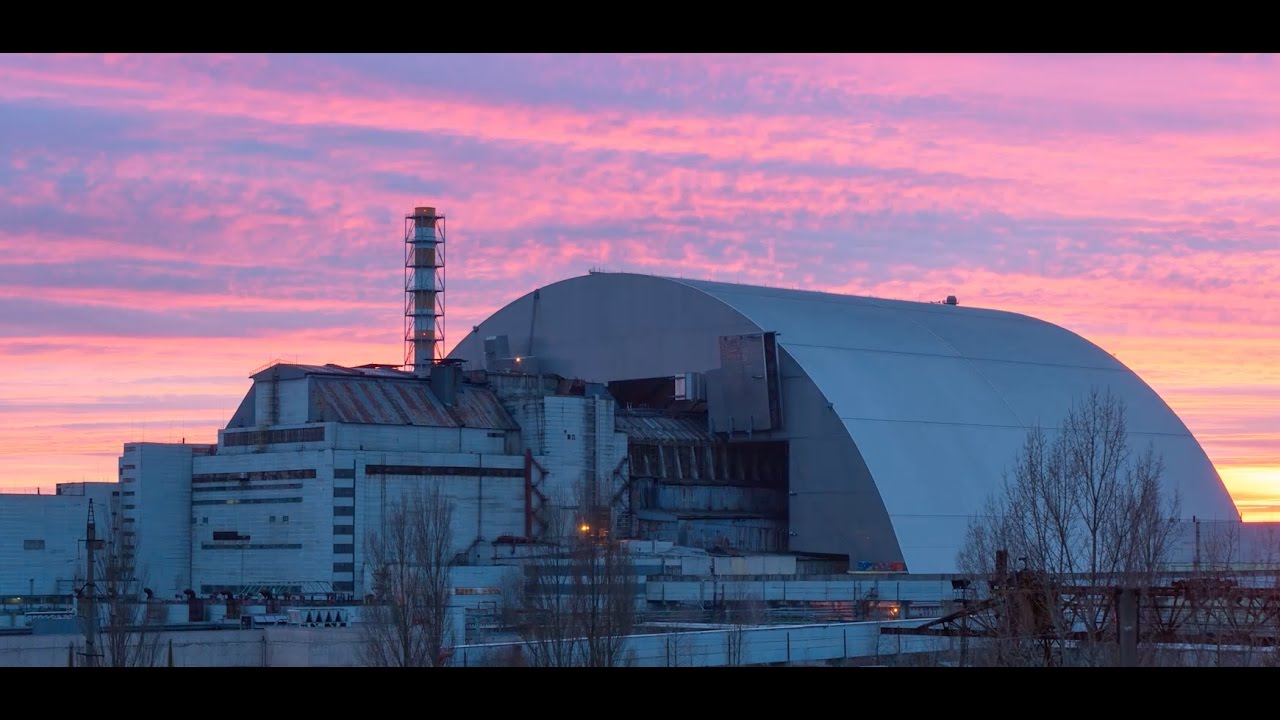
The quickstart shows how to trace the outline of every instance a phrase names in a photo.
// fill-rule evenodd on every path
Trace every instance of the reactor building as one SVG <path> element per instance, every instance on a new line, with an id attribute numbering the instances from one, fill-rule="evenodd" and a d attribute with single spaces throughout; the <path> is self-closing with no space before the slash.
<path id="1" fill-rule="evenodd" d="M 1184 517 L 1238 522 L 1239 516 L 1213 466 L 1186 426 L 1147 384 L 1110 354 L 1068 330 L 1028 316 L 943 302 L 921 303 L 623 273 L 594 272 L 544 286 L 511 302 L 475 327 L 444 357 L 444 216 L 427 206 L 405 217 L 405 365 L 348 367 L 279 363 L 261 369 L 214 445 L 127 443 L 119 460 L 119 486 L 109 491 L 114 523 L 160 595 L 253 591 L 363 597 L 371 591 L 367 538 L 384 531 L 388 509 L 414 487 L 436 487 L 453 505 L 454 550 L 461 566 L 511 557 L 551 538 L 584 507 L 603 508 L 610 534 L 725 556 L 781 554 L 853 572 L 954 574 L 967 527 L 997 488 L 1033 425 L 1052 428 L 1076 399 L 1093 388 L 1108 388 L 1126 404 L 1130 442 L 1150 443 L 1165 461 L 1164 488 L 1179 493 Z M 81 499 L 0 496 L 3 542 L 0 593 L 55 594 L 73 587 Z"/>
<path id="2" fill-rule="evenodd" d="M 1238 522 L 1239 516 L 1215 469 L 1187 427 L 1145 382 L 1110 354 L 1066 329 L 1022 314 L 960 306 L 952 296 L 940 303 L 922 303 L 630 274 L 596 272 L 545 286 L 514 301 L 477 326 L 450 354 L 467 368 L 553 374 L 606 384 L 618 404 L 619 429 L 661 427 L 657 453 L 640 450 L 654 435 L 636 434 L 629 462 L 632 506 L 639 529 L 653 528 L 680 542 L 710 517 L 733 530 L 729 538 L 796 553 L 846 556 L 850 569 L 891 569 L 917 573 L 953 573 L 969 522 L 982 512 L 985 499 L 1000 487 L 1031 426 L 1052 430 L 1073 402 L 1093 388 L 1107 388 L 1125 403 L 1130 442 L 1140 448 L 1150 442 L 1165 461 L 1164 487 L 1179 494 L 1185 518 Z M 685 504 L 698 487 L 721 488 L 735 486 L 736 507 L 724 492 L 702 508 Z M 679 497 L 672 508 L 653 501 Z M 736 475 L 735 458 L 742 460 L 746 473 Z"/>

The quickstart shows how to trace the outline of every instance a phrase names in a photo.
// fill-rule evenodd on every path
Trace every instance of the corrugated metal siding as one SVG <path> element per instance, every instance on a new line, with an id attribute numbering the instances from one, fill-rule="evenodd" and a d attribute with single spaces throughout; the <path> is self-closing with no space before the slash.
<path id="1" fill-rule="evenodd" d="M 681 417 L 675 417 L 621 410 L 615 415 L 616 431 L 626 433 L 632 442 L 650 442 L 710 443 L 712 439 L 707 431 L 705 421 Z"/>
<path id="2" fill-rule="evenodd" d="M 311 404 L 315 411 L 314 421 L 369 424 L 480 428 L 485 429 L 516 430 L 517 426 L 492 392 L 482 388 L 464 386 L 459 391 L 455 405 L 447 408 L 439 401 L 426 383 L 415 379 L 394 380 L 359 377 L 318 377 L 311 380 Z"/>

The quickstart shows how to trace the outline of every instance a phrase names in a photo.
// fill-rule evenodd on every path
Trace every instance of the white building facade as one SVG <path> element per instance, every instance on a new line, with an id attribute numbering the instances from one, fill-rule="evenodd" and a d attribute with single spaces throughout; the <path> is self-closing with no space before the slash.
<path id="1" fill-rule="evenodd" d="M 90 500 L 94 503 L 96 525 L 105 533 L 111 522 L 112 494 L 120 490 L 116 483 L 105 482 L 60 484 L 54 495 L 0 493 L 0 597 L 36 597 L 72 594 L 78 586 L 85 573 L 84 542 Z"/>

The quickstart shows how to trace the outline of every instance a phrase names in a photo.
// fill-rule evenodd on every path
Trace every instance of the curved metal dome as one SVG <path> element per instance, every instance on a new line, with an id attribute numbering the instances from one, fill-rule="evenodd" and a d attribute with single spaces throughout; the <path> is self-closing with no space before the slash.
<path id="1" fill-rule="evenodd" d="M 513 352 L 537 356 L 542 370 L 599 381 L 702 371 L 718 366 L 718 336 L 758 331 L 776 331 L 786 384 L 783 393 L 787 423 L 779 435 L 791 440 L 791 547 L 796 551 L 848 553 L 851 560 L 903 561 L 911 572 L 953 572 L 968 522 L 1002 480 L 1032 424 L 1052 429 L 1077 397 L 1094 387 L 1108 387 L 1126 403 L 1130 441 L 1143 447 L 1149 440 L 1165 460 L 1165 487 L 1180 493 L 1183 515 L 1209 519 L 1238 519 L 1237 511 L 1210 461 L 1184 423 L 1143 380 L 1112 356 L 1073 332 L 1035 318 L 1002 311 L 629 274 L 595 273 L 552 284 L 518 299 L 489 318 L 453 350 L 452 357 L 483 361 L 483 336 L 508 334 Z"/>

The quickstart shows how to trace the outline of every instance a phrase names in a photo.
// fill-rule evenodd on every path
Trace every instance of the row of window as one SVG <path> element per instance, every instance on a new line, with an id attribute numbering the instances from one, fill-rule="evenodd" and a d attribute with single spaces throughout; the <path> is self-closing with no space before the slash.
<path id="1" fill-rule="evenodd" d="M 240 586 L 230 585 L 201 584 L 200 589 L 201 594 L 207 596 L 225 592 L 239 593 L 244 589 Z M 269 588 L 278 595 L 287 594 L 302 594 L 302 585 L 274 585 Z"/>
<path id="2" fill-rule="evenodd" d="M 270 430 L 256 430 L 233 432 L 223 432 L 223 444 L 227 447 L 291 443 L 323 441 L 325 437 L 325 426 L 320 426 L 303 428 Z"/>
<path id="3" fill-rule="evenodd" d="M 519 468 L 488 468 L 445 466 L 384 465 L 383 465 L 367 465 L 365 469 L 366 475 L 451 476 L 474 477 L 524 477 L 524 470 Z"/>
<path id="4" fill-rule="evenodd" d="M 231 482 L 246 482 L 270 480 L 316 479 L 316 470 L 312 468 L 286 470 L 197 474 L 192 476 L 192 483 Z"/>
<path id="5" fill-rule="evenodd" d="M 202 543 L 201 547 L 205 550 L 239 550 L 243 549 L 252 550 L 302 550 L 302 544 L 298 543 L 230 543 L 226 544 Z"/>
<path id="6" fill-rule="evenodd" d="M 275 485 L 221 485 L 198 487 L 193 487 L 192 492 L 212 492 L 235 491 L 276 490 L 303 489 L 303 484 L 299 483 L 286 483 Z"/>
<path id="7" fill-rule="evenodd" d="M 267 504 L 290 503 L 302 503 L 302 497 L 288 497 L 286 498 L 239 498 L 211 500 L 193 500 L 191 505 L 225 505 L 248 504 Z"/>
<path id="8" fill-rule="evenodd" d="M 289 523 L 289 515 L 281 515 L 281 523 Z M 269 518 L 269 523 L 275 523 L 278 517 L 272 514 Z M 201 524 L 206 525 L 208 524 L 208 516 L 201 517 Z M 193 516 L 192 521 L 193 526 L 197 521 Z M 215 531 L 215 536 L 219 531 Z"/>

